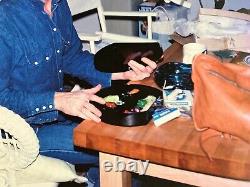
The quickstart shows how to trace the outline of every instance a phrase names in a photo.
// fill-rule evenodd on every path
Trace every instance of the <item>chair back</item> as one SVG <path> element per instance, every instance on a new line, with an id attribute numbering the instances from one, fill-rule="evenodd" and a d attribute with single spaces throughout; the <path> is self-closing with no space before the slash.
<path id="1" fill-rule="evenodd" d="M 103 32 L 107 32 L 106 23 L 105 17 L 103 13 L 104 12 L 103 7 L 101 1 L 102 0 L 68 0 L 68 4 L 71 11 L 72 16 L 86 12 L 91 10 L 96 9 L 98 15 L 99 23 L 100 21 L 101 31 Z"/>

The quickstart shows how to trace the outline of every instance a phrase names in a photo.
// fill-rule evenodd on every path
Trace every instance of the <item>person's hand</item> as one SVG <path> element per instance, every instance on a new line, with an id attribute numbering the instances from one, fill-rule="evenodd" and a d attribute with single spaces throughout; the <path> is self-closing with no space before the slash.
<path id="1" fill-rule="evenodd" d="M 77 116 L 83 119 L 92 120 L 99 122 L 101 121 L 100 117 L 101 115 L 101 111 L 94 106 L 94 105 L 90 103 L 90 101 L 94 101 L 99 103 L 101 104 L 105 104 L 105 103 L 104 99 L 96 95 L 95 94 L 101 89 L 101 85 L 97 85 L 96 87 L 89 89 L 74 89 L 70 92 L 56 92 L 54 100 L 55 107 L 56 109 L 61 111 L 68 115 Z"/>
<path id="2" fill-rule="evenodd" d="M 131 69 L 125 72 L 117 73 L 113 73 L 112 76 L 112 80 L 130 80 L 135 81 L 142 80 L 145 78 L 150 76 L 150 75 L 157 66 L 155 62 L 145 57 L 144 56 L 141 60 L 147 65 L 145 66 L 143 65 L 138 63 L 138 62 L 131 60 L 130 60 L 128 64 Z"/>

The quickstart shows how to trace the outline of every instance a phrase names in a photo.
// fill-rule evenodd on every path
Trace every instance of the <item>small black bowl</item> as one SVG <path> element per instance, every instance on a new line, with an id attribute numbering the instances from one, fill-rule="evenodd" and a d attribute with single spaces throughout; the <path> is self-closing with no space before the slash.
<path id="1" fill-rule="evenodd" d="M 191 77 L 192 70 L 192 66 L 190 64 L 186 64 L 179 62 L 170 62 L 163 64 L 157 68 L 154 74 L 154 79 L 157 85 L 162 88 L 164 85 L 165 82 L 166 86 L 174 86 L 175 88 L 179 88 L 185 90 L 193 90 L 193 83 Z"/>
<path id="2" fill-rule="evenodd" d="M 117 107 L 113 108 L 113 109 L 101 104 L 95 103 L 94 104 L 102 113 L 101 120 L 106 123 L 119 126 L 128 126 L 126 127 L 137 126 L 146 125 L 152 119 L 152 115 L 154 111 L 154 107 L 152 105 L 147 111 L 141 112 L 124 113 L 124 110 L 129 110 L 134 107 L 135 107 L 137 102 L 139 99 L 143 99 L 150 95 L 155 96 L 157 100 L 162 95 L 161 91 L 155 88 L 147 86 L 141 85 L 123 85 L 121 86 L 114 86 L 106 88 L 103 89 L 98 92 L 97 95 L 104 98 L 105 97 L 111 95 L 119 95 L 119 97 L 125 103 L 122 105 L 117 105 Z M 133 94 L 129 94 L 129 92 L 134 89 L 138 89 L 140 91 L 137 93 Z"/>

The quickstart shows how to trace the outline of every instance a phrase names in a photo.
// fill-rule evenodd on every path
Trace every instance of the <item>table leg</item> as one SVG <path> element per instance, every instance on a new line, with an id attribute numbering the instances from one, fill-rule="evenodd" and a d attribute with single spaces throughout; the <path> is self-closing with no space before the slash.
<path id="1" fill-rule="evenodd" d="M 100 153 L 99 155 L 100 173 L 100 186 L 103 187 L 131 187 L 131 173 L 124 170 L 125 171 L 117 171 L 113 168 L 111 167 L 110 163 L 114 166 L 114 160 L 115 160 L 117 156 L 115 155 L 108 154 L 104 153 Z M 109 168 L 105 167 L 106 166 L 110 166 Z M 106 162 L 106 165 L 105 164 Z"/>

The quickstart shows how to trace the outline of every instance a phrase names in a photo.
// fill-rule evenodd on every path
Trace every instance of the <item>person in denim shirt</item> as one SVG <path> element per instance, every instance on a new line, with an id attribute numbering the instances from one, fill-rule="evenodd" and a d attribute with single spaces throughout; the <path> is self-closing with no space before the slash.
<path id="1" fill-rule="evenodd" d="M 65 160 L 73 164 L 98 164 L 98 158 L 97 153 L 76 150 L 73 144 L 73 128 L 78 124 L 68 119 L 60 120 L 60 113 L 100 122 L 101 112 L 88 101 L 95 101 L 104 104 L 104 99 L 94 95 L 103 87 L 110 86 L 111 80 L 125 79 L 132 80 L 140 80 L 149 76 L 152 71 L 156 68 L 156 64 L 150 60 L 145 58 L 141 59 L 149 66 L 143 66 L 134 61 L 128 62 L 131 68 L 128 72 L 112 73 L 105 73 L 97 71 L 93 64 L 93 55 L 87 51 L 83 51 L 81 42 L 72 23 L 72 17 L 66 0 L 1 0 L 0 3 L 0 68 L 0 105 L 7 107 L 22 116 L 29 123 L 34 127 L 40 142 L 40 154 L 59 158 Z M 86 81 L 93 85 L 93 88 L 84 90 L 79 89 L 68 92 L 63 91 L 63 81 L 64 73 L 70 74 Z"/>

